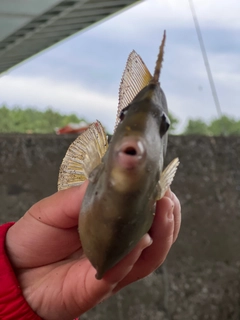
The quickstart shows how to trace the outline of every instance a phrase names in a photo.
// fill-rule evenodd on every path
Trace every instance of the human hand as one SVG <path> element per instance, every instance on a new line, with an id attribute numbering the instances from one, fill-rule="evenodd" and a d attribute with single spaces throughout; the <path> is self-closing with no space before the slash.
<path id="1" fill-rule="evenodd" d="M 96 271 L 91 265 L 88 259 L 84 256 L 78 234 L 78 217 L 84 194 L 87 186 L 87 182 L 81 186 L 62 191 L 40 201 L 31 207 L 23 217 L 8 230 L 6 238 L 6 247 L 9 258 L 13 266 L 24 296 L 31 308 L 41 317 L 45 319 L 60 319 L 67 320 L 79 316 L 125 286 L 148 275 L 163 263 L 173 243 L 176 239 L 180 228 L 180 203 L 174 194 L 169 190 L 163 198 L 157 202 L 156 211 L 153 224 L 148 234 L 144 235 L 137 245 L 131 252 L 109 271 L 105 275 L 100 281 L 95 278 Z"/>

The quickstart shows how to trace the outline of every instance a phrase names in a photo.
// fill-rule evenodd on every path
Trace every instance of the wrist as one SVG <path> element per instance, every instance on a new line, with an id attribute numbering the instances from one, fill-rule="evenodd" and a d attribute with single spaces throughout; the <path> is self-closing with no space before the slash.
<path id="1" fill-rule="evenodd" d="M 6 252 L 5 243 L 6 236 L 8 229 L 15 223 L 8 223 L 0 226 L 0 271 L 1 269 L 0 278 L 0 319 L 5 320 L 15 319 L 24 320 L 42 320 L 30 307 L 24 298 L 18 281 Z"/>

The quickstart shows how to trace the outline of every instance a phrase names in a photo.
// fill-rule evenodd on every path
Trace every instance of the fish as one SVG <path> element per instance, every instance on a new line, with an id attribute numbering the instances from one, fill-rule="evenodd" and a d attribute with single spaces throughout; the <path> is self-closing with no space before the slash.
<path id="1" fill-rule="evenodd" d="M 153 77 L 150 73 L 140 56 L 133 50 L 130 54 L 120 83 L 118 107 L 115 128 L 110 144 L 103 126 L 99 121 L 95 122 L 71 144 L 61 164 L 58 181 L 58 190 L 80 185 L 88 178 L 89 181 L 80 211 L 78 226 L 79 236 L 84 253 L 96 270 L 96 279 L 101 280 L 106 273 L 129 253 L 149 230 L 153 222 L 155 212 L 156 202 L 163 197 L 172 182 L 179 164 L 179 158 L 175 159 L 163 170 L 165 156 L 167 151 L 168 131 L 170 124 L 166 97 L 160 85 L 159 78 L 162 65 L 166 35 L 165 30 L 160 47 Z"/>

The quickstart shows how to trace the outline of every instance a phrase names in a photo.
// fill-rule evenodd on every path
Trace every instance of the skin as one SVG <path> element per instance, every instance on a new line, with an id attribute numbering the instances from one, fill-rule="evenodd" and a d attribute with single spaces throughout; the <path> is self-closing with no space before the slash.
<path id="1" fill-rule="evenodd" d="M 77 228 L 79 212 L 88 181 L 81 186 L 61 191 L 34 204 L 19 221 L 10 228 L 6 237 L 6 247 L 8 255 L 13 266 L 24 296 L 31 308 L 41 317 L 45 319 L 56 319 L 69 320 L 82 314 L 127 285 L 148 275 L 161 265 L 166 257 L 179 232 L 181 217 L 179 199 L 169 190 L 163 198 L 157 203 L 155 216 L 153 224 L 148 234 L 144 235 L 135 248 L 122 260 L 105 274 L 102 280 L 96 280 L 95 275 L 96 271 L 85 256 L 82 251 Z"/>

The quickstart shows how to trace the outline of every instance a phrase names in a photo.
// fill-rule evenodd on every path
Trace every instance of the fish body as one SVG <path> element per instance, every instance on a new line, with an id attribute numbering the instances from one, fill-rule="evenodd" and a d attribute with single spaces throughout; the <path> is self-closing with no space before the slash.
<path id="1" fill-rule="evenodd" d="M 162 197 L 172 180 L 179 160 L 175 160 L 163 171 L 163 162 L 167 147 L 167 133 L 170 122 L 167 116 L 167 101 L 158 81 L 160 72 L 164 43 L 162 43 L 153 78 L 141 60 L 135 60 L 136 69 L 140 74 L 141 84 L 136 91 L 133 99 L 126 98 L 130 86 L 123 81 L 129 74 L 129 70 L 135 70 L 132 65 L 132 61 L 128 61 L 120 88 L 120 95 L 124 96 L 123 103 L 118 111 L 117 126 L 109 146 L 99 138 L 102 131 L 100 124 L 96 123 L 92 130 L 93 134 L 88 140 L 100 141 L 93 147 L 86 142 L 80 149 L 87 149 L 82 153 L 83 160 L 81 166 L 81 170 L 77 170 L 77 159 L 76 142 L 74 148 L 71 148 L 69 158 L 62 165 L 60 172 L 60 189 L 77 184 L 77 175 L 84 171 L 89 179 L 89 183 L 83 201 L 79 217 L 79 233 L 83 250 L 97 272 L 96 278 L 101 279 L 105 273 L 134 248 L 143 235 L 149 231 L 153 221 L 156 201 Z M 99 164 L 94 163 L 91 168 L 87 168 L 94 152 L 93 148 L 98 149 Z M 66 177 L 69 173 L 70 180 L 66 182 Z M 131 78 L 130 84 L 136 80 Z M 83 142 L 81 135 L 78 139 Z M 86 161 L 86 154 L 90 155 Z M 139 70 L 139 61 L 141 66 Z"/>
<path id="2" fill-rule="evenodd" d="M 141 91 L 129 106 L 123 120 L 118 126 L 102 162 L 92 173 L 89 178 L 89 184 L 83 201 L 79 218 L 79 230 L 81 242 L 87 256 L 97 271 L 97 278 L 102 278 L 105 272 L 113 266 L 132 250 L 141 238 L 151 227 L 154 215 L 154 207 L 157 197 L 157 186 L 163 165 L 163 154 L 165 153 L 167 136 L 166 134 L 161 137 L 160 130 L 167 107 L 163 91 L 159 85 L 150 85 Z"/>

